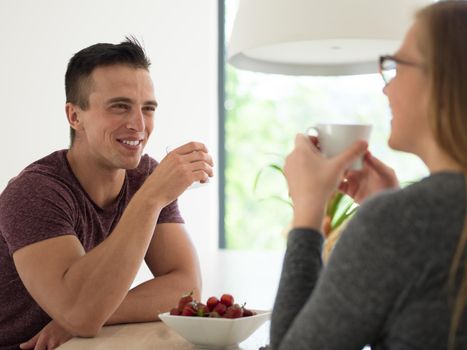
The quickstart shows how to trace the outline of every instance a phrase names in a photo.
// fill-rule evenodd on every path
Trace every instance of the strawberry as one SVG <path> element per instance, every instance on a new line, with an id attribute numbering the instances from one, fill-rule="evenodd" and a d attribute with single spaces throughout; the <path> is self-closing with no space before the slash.
<path id="1" fill-rule="evenodd" d="M 226 311 L 227 307 L 222 303 L 218 303 L 214 308 L 212 311 L 212 312 L 216 312 L 218 315 L 223 316 Z"/>
<path id="2" fill-rule="evenodd" d="M 214 318 L 219 318 L 222 316 L 220 315 L 215 311 L 213 311 L 209 313 L 209 317 Z"/>
<path id="3" fill-rule="evenodd" d="M 178 308 L 172 308 L 170 311 L 170 315 L 179 315 L 182 313 L 180 313 Z"/>
<path id="4" fill-rule="evenodd" d="M 243 313 L 243 309 L 238 304 L 234 304 L 234 305 L 228 307 L 224 315 L 222 316 L 225 318 L 229 318 L 233 319 L 242 317 Z"/>
<path id="5" fill-rule="evenodd" d="M 179 300 L 178 309 L 180 313 L 181 314 L 186 304 L 193 302 L 193 296 L 192 298 L 193 292 L 193 291 L 190 292 L 182 296 L 183 297 Z"/>
<path id="6" fill-rule="evenodd" d="M 256 312 L 253 311 L 245 308 L 243 308 L 243 313 L 242 317 L 247 317 L 251 316 L 256 315 Z"/>
<path id="7" fill-rule="evenodd" d="M 232 295 L 228 294 L 223 294 L 221 297 L 220 302 L 226 306 L 229 307 L 233 305 L 234 303 L 234 299 Z"/>
<path id="8" fill-rule="evenodd" d="M 188 303 L 184 306 L 181 314 L 184 316 L 196 316 L 197 314 L 197 312 L 196 303 L 192 301 Z"/>
<path id="9" fill-rule="evenodd" d="M 198 303 L 197 306 L 197 316 L 202 317 L 208 317 L 210 311 L 207 306 L 201 303 Z"/>
<path id="10" fill-rule="evenodd" d="M 242 317 L 247 317 L 251 316 L 256 315 L 256 312 L 245 308 L 246 303 L 244 303 L 241 307 L 243 312 L 242 315 Z"/>
<path id="11" fill-rule="evenodd" d="M 212 296 L 209 298 L 208 299 L 206 304 L 210 311 L 212 311 L 215 307 L 220 302 L 216 297 Z"/>

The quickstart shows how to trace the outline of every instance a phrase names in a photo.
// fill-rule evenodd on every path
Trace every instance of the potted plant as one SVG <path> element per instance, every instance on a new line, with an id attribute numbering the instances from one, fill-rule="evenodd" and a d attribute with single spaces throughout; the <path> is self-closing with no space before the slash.
<path id="1" fill-rule="evenodd" d="M 326 263 L 330 255 L 341 234 L 346 222 L 356 211 L 359 205 L 353 201 L 352 198 L 337 190 L 328 201 L 326 209 L 326 216 L 324 220 L 322 230 L 326 238 L 323 248 L 323 259 Z M 285 174 L 282 165 L 275 163 L 271 163 L 260 169 L 256 175 L 253 186 L 254 191 L 256 192 L 261 178 L 266 169 L 270 169 L 281 174 L 285 179 Z M 284 198 L 277 195 L 272 195 L 264 199 L 277 200 L 293 208 L 293 204 L 289 198 Z M 290 224 L 285 231 L 288 232 L 290 228 Z"/>

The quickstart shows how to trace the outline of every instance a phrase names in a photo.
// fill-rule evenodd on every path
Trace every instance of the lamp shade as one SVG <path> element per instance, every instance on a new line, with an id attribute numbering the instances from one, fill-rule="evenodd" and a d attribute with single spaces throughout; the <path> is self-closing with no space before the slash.
<path id="1" fill-rule="evenodd" d="M 237 68 L 268 73 L 295 75 L 344 75 L 376 73 L 378 55 L 392 53 L 397 50 L 406 31 L 411 25 L 416 10 L 433 2 L 429 0 L 240 0 L 228 48 L 228 61 Z"/>

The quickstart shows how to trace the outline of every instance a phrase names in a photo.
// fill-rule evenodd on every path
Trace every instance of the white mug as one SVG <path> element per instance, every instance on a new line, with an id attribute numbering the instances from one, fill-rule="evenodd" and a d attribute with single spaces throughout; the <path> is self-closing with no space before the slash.
<path id="1" fill-rule="evenodd" d="M 314 131 L 318 139 L 322 154 L 326 157 L 332 157 L 341 153 L 355 142 L 358 140 L 363 140 L 368 141 L 371 132 L 372 126 L 371 124 L 331 124 L 321 123 L 307 129 L 307 135 L 311 135 L 309 131 Z M 363 157 L 361 157 L 352 163 L 349 169 L 356 170 L 361 170 L 363 165 Z"/>

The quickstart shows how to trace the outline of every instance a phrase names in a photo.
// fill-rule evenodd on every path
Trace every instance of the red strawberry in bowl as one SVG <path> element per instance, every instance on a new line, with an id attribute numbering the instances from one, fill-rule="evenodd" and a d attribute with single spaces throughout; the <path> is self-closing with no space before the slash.
<path id="1" fill-rule="evenodd" d="M 209 313 L 210 311 L 207 306 L 201 303 L 198 303 L 197 306 L 197 316 L 201 317 L 205 317 L 209 316 Z"/>
<path id="2" fill-rule="evenodd" d="M 247 317 L 256 315 L 256 312 L 245 308 L 243 308 L 243 313 L 242 317 Z"/>
<path id="3" fill-rule="evenodd" d="M 197 307 L 196 303 L 192 301 L 192 302 L 187 303 L 183 308 L 181 315 L 184 316 L 196 316 L 197 314 Z"/>
<path id="4" fill-rule="evenodd" d="M 226 306 L 229 307 L 233 305 L 234 303 L 234 299 L 232 295 L 228 294 L 223 294 L 221 297 L 220 302 Z"/>
<path id="5" fill-rule="evenodd" d="M 233 319 L 240 318 L 243 316 L 243 309 L 240 305 L 236 304 L 233 305 L 229 307 L 228 307 L 223 317 L 225 318 L 229 318 Z"/>
<path id="6" fill-rule="evenodd" d="M 212 312 L 216 312 L 218 315 L 222 317 L 225 313 L 227 308 L 223 303 L 218 303 L 214 308 L 212 311 Z"/>
<path id="7" fill-rule="evenodd" d="M 188 293 L 182 296 L 183 297 L 179 300 L 178 309 L 180 314 L 182 313 L 185 306 L 187 304 L 191 302 L 193 302 L 193 296 L 192 298 L 193 292 L 194 291 L 192 291 Z"/>
<path id="8" fill-rule="evenodd" d="M 220 301 L 215 296 L 211 296 L 210 299 L 209 297 L 206 304 L 209 310 L 212 311 Z"/>
<path id="9" fill-rule="evenodd" d="M 170 315 L 181 315 L 181 313 L 178 308 L 172 308 L 170 311 Z"/>

